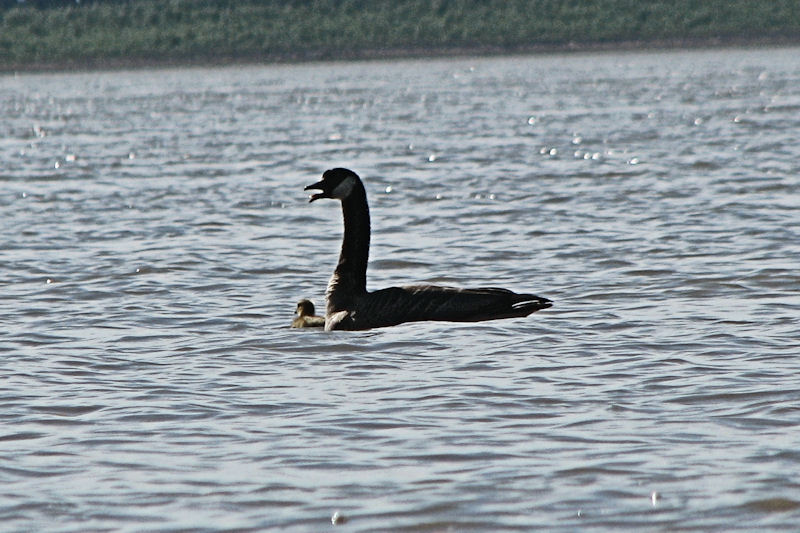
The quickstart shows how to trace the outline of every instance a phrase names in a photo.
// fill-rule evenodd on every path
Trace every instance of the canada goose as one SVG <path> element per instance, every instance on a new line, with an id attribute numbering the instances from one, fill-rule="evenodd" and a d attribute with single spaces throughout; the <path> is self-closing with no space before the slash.
<path id="1" fill-rule="evenodd" d="M 518 294 L 505 289 L 493 288 L 464 289 L 430 285 L 417 285 L 389 288 L 372 292 L 366 291 L 366 275 L 370 236 L 370 218 L 365 188 L 359 177 L 352 170 L 336 168 L 324 172 L 322 180 L 306 187 L 305 190 L 320 190 L 308 198 L 310 202 L 323 198 L 340 199 L 342 206 L 344 225 L 344 235 L 339 261 L 327 287 L 325 330 L 361 330 L 395 325 L 413 321 L 445 321 L 468 322 L 525 316 L 552 305 L 550 300 L 530 294 Z"/>
<path id="2" fill-rule="evenodd" d="M 325 327 L 325 318 L 320 316 L 315 316 L 315 306 L 309 299 L 303 299 L 298 302 L 295 313 L 296 317 L 293 321 L 291 327 L 294 328 L 321 327 Z"/>

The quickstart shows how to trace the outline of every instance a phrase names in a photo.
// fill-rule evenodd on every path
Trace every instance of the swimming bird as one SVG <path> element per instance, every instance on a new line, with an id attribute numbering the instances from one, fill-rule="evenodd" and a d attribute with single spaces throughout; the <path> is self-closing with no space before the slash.
<path id="1" fill-rule="evenodd" d="M 469 322 L 526 316 L 541 309 L 551 307 L 551 300 L 530 294 L 519 294 L 506 289 L 494 288 L 464 289 L 446 286 L 416 285 L 389 288 L 370 292 L 366 291 L 366 275 L 370 238 L 370 216 L 365 188 L 357 174 L 346 168 L 334 168 L 324 172 L 321 181 L 305 187 L 305 190 L 319 190 L 308 198 L 310 202 L 324 198 L 341 200 L 344 223 L 344 234 L 339 260 L 326 290 L 326 307 L 325 330 L 362 330 L 415 321 L 444 321 Z"/>
<path id="2" fill-rule="evenodd" d="M 291 327 L 296 328 L 321 327 L 325 327 L 325 317 L 315 316 L 315 306 L 309 299 L 303 299 L 298 302 L 295 313 L 296 318 L 293 321 Z"/>

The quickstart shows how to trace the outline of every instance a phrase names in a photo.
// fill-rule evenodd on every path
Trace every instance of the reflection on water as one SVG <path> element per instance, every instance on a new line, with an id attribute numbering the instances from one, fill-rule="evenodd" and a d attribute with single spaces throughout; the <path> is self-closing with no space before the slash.
<path id="1" fill-rule="evenodd" d="M 753 51 L 660 52 L 16 76 L 0 77 L 0 132 L 3 283 L 0 293 L 3 418 L 0 517 L 9 530 L 323 530 L 338 509 L 348 531 L 462 531 L 612 529 L 794 529 L 800 516 L 797 492 L 798 432 L 799 190 L 800 56 L 794 48 Z M 525 319 L 473 324 L 420 323 L 356 333 L 288 329 L 295 303 L 306 296 L 320 306 L 341 238 L 340 213 L 334 204 L 308 206 L 302 188 L 331 166 L 350 166 L 364 177 L 372 207 L 373 237 L 369 283 L 372 288 L 423 281 L 468 286 L 497 285 L 550 297 L 556 306 Z"/>

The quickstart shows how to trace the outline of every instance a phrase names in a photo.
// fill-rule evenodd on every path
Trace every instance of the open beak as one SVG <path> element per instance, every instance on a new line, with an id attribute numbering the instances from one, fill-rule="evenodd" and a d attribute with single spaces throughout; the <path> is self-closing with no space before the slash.
<path id="1" fill-rule="evenodd" d="M 309 202 L 312 202 L 318 199 L 327 197 L 324 188 L 323 181 L 318 181 L 320 182 L 315 183 L 304 188 L 305 191 L 312 190 L 320 190 L 324 192 L 322 192 L 313 194 L 309 196 Z"/>

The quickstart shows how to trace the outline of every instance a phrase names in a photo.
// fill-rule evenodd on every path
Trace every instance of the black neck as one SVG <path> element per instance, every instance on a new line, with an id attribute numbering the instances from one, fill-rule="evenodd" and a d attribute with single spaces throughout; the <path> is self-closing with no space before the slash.
<path id="1" fill-rule="evenodd" d="M 366 193 L 362 183 L 358 182 L 348 197 L 342 200 L 342 207 L 344 223 L 344 236 L 339 261 L 334 275 L 338 277 L 340 284 L 346 285 L 349 291 L 358 292 L 366 292 L 366 272 L 368 259 L 370 238 L 370 219 Z"/>

